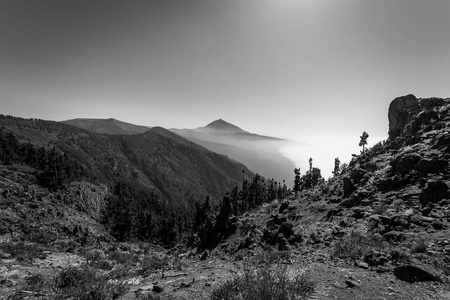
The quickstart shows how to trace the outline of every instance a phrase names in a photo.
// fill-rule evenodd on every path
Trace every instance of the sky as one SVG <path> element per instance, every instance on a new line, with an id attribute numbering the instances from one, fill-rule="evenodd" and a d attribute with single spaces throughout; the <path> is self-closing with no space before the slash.
<path id="1" fill-rule="evenodd" d="M 369 134 L 369 145 L 387 138 L 388 126 L 387 114 L 389 103 L 396 97 L 411 94 L 421 97 L 450 97 L 450 0 L 142 0 L 88 0 L 1 0 L 0 8 L 0 113 L 29 118 L 38 118 L 58 121 L 75 118 L 114 118 L 134 124 L 170 128 L 197 128 L 221 118 L 251 132 L 298 141 L 308 145 L 300 150 L 284 149 L 288 156 L 306 166 L 309 157 L 327 156 L 327 165 L 333 165 L 332 157 L 341 156 L 341 162 L 358 150 L 359 136 L 366 130 Z"/>

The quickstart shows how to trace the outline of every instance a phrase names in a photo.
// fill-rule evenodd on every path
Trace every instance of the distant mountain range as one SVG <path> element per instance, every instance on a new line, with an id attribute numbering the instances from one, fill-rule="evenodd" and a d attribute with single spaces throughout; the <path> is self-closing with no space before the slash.
<path id="1" fill-rule="evenodd" d="M 279 181 L 286 180 L 287 185 L 290 186 L 293 180 L 293 171 L 295 167 L 293 162 L 280 153 L 281 148 L 294 145 L 298 145 L 298 143 L 278 138 L 251 133 L 240 128 L 221 119 L 219 119 L 205 126 L 194 129 L 169 129 L 173 132 L 212 151 L 225 155 L 246 165 L 253 171 L 267 177 L 273 178 Z"/>
<path id="2" fill-rule="evenodd" d="M 259 174 L 267 178 L 273 178 L 279 181 L 286 180 L 287 185 L 290 186 L 293 180 L 293 170 L 295 166 L 293 162 L 280 153 L 281 148 L 294 145 L 298 145 L 298 143 L 274 137 L 260 135 L 246 131 L 241 128 L 222 119 L 218 119 L 203 127 L 192 129 L 169 129 L 174 133 L 211 151 L 225 155 L 234 160 L 242 163 L 254 172 Z M 151 129 L 149 127 L 136 125 L 112 119 L 73 119 L 62 122 L 69 124 L 91 131 L 104 134 L 139 134 Z"/>
<path id="3" fill-rule="evenodd" d="M 99 182 L 113 184 L 119 179 L 125 179 L 172 202 L 193 207 L 195 201 L 203 201 L 208 195 L 217 200 L 222 199 L 223 195 L 242 183 L 242 169 L 247 179 L 251 179 L 254 174 L 244 165 L 232 160 L 225 156 L 212 152 L 161 127 L 146 128 L 146 132 L 131 134 L 135 131 L 143 131 L 144 127 L 125 123 L 113 119 L 103 120 L 79 119 L 60 122 L 0 116 L 0 127 L 16 136 L 20 141 L 49 149 L 54 147 L 83 166 L 91 178 Z M 80 127 L 90 127 L 91 132 L 68 124 L 76 124 Z M 118 134 L 119 128 L 128 134 Z M 98 131 L 104 133 L 101 134 L 92 131 Z"/>

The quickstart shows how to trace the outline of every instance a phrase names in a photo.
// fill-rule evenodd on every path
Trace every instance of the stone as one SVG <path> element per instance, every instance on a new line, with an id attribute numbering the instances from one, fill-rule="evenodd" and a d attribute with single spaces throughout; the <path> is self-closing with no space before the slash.
<path id="1" fill-rule="evenodd" d="M 427 182 L 424 188 L 419 196 L 419 200 L 423 207 L 424 206 L 426 205 L 430 202 L 437 203 L 443 199 L 448 199 L 450 195 L 449 194 L 448 189 L 449 189 L 447 185 L 444 181 L 440 180 L 432 180 L 428 182 Z"/>
<path id="2" fill-rule="evenodd" d="M 445 160 L 441 160 L 438 157 L 434 157 L 430 159 L 424 158 L 422 159 L 415 165 L 414 170 L 415 170 L 421 173 L 434 173 L 432 174 L 438 173 L 444 169 L 448 164 L 449 163 Z"/>
<path id="3" fill-rule="evenodd" d="M 439 219 L 441 219 L 445 217 L 445 215 L 443 211 L 439 209 L 433 208 L 435 209 L 432 209 L 428 216 L 431 217 Z"/>
<path id="4" fill-rule="evenodd" d="M 439 220 L 436 220 L 431 223 L 431 225 L 432 227 L 437 230 L 441 230 L 445 228 L 446 226 L 443 222 Z"/>
<path id="5" fill-rule="evenodd" d="M 287 240 L 284 236 L 284 235 L 280 233 L 278 236 L 278 251 L 286 251 L 290 250 L 290 246 Z"/>
<path id="6" fill-rule="evenodd" d="M 402 214 L 398 214 L 400 215 L 393 216 L 392 218 L 394 222 L 394 225 L 399 225 L 407 228 L 408 227 L 409 227 L 408 217 Z"/>
<path id="7" fill-rule="evenodd" d="M 357 261 L 356 260 L 355 265 L 363 269 L 369 269 L 369 264 L 363 261 Z"/>
<path id="8" fill-rule="evenodd" d="M 163 287 L 162 287 L 158 285 L 154 285 L 152 289 L 152 291 L 156 292 L 154 293 L 159 293 L 163 292 Z"/>
<path id="9" fill-rule="evenodd" d="M 399 279 L 410 283 L 428 281 L 438 281 L 438 276 L 434 272 L 421 266 L 417 265 L 405 265 L 394 268 L 394 273 L 395 277 Z"/>
<path id="10" fill-rule="evenodd" d="M 361 286 L 359 285 L 361 284 L 354 280 L 345 280 L 346 285 L 350 288 L 353 288 Z"/>
<path id="11" fill-rule="evenodd" d="M 352 213 L 351 216 L 356 219 L 360 219 L 364 217 L 366 215 L 366 211 L 365 213 L 364 209 L 357 207 L 353 207 L 351 210 Z"/>
<path id="12" fill-rule="evenodd" d="M 423 208 L 421 212 L 423 216 L 428 216 L 432 210 L 432 208 L 431 208 L 427 206 L 428 207 Z"/>
<path id="13" fill-rule="evenodd" d="M 395 165 L 395 169 L 396 173 L 398 173 L 402 175 L 405 175 L 409 173 L 416 165 L 421 159 L 421 156 L 415 153 L 411 153 L 403 156 L 398 160 Z"/>
<path id="14" fill-rule="evenodd" d="M 209 255 L 209 251 L 207 250 L 205 250 L 200 256 L 200 260 L 202 261 L 206 260 Z"/>
<path id="15" fill-rule="evenodd" d="M 383 236 L 386 241 L 398 241 L 396 242 L 404 241 L 406 238 L 406 234 L 402 232 L 398 231 L 392 231 L 385 233 Z"/>
<path id="16" fill-rule="evenodd" d="M 383 215 L 378 215 L 378 217 L 383 225 L 393 225 L 394 223 L 391 217 L 390 217 Z"/>
<path id="17" fill-rule="evenodd" d="M 370 206 L 372 203 L 373 202 L 369 199 L 363 199 L 360 204 L 362 206 Z"/>
<path id="18" fill-rule="evenodd" d="M 356 195 L 351 195 L 351 197 L 342 201 L 342 202 L 338 205 L 343 207 L 350 208 L 359 205 L 361 203 L 361 199 Z"/>
<path id="19" fill-rule="evenodd" d="M 354 183 L 358 184 L 361 182 L 366 181 L 363 179 L 367 179 L 368 173 L 367 171 L 361 168 L 357 167 L 352 171 L 351 175 L 351 179 Z"/>
<path id="20" fill-rule="evenodd" d="M 284 234 L 282 235 L 287 239 L 292 235 L 294 234 L 293 228 L 293 224 L 289 222 L 284 222 L 279 228 L 278 233 Z"/>
<path id="21" fill-rule="evenodd" d="M 343 198 L 347 198 L 354 192 L 355 188 L 352 182 L 349 178 L 345 177 L 343 179 Z"/>
<path id="22" fill-rule="evenodd" d="M 279 211 L 279 213 L 283 213 L 284 211 L 289 209 L 289 201 L 283 201 L 280 206 Z"/>
<path id="23" fill-rule="evenodd" d="M 9 259 L 13 256 L 11 254 L 7 253 L 4 252 L 0 250 L 0 259 Z"/>
<path id="24" fill-rule="evenodd" d="M 442 199 L 444 200 L 439 201 L 439 203 L 438 203 L 441 207 L 448 206 L 450 204 L 450 200 L 446 199 Z"/>
<path id="25" fill-rule="evenodd" d="M 427 223 L 430 223 L 436 220 L 435 218 L 423 216 L 419 216 L 420 221 Z"/>
<path id="26" fill-rule="evenodd" d="M 402 213 L 406 216 L 409 217 L 413 215 L 414 215 L 414 210 L 410 208 L 411 209 L 407 209 Z"/>

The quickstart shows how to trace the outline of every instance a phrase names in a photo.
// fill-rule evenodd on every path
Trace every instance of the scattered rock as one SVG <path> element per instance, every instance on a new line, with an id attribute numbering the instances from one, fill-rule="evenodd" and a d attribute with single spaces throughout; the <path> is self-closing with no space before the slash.
<path id="1" fill-rule="evenodd" d="M 396 231 L 392 231 L 385 233 L 383 236 L 386 241 L 398 241 L 396 242 L 404 241 L 406 238 L 406 234 L 402 232 Z"/>

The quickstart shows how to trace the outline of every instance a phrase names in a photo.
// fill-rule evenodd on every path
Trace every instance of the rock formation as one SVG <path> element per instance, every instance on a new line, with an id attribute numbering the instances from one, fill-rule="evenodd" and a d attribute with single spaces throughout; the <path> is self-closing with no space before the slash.
<path id="1" fill-rule="evenodd" d="M 406 96 L 395 98 L 391 103 L 389 107 L 388 113 L 389 127 L 389 139 L 392 140 L 401 134 L 406 125 L 412 120 L 412 117 L 420 111 L 420 105 L 417 98 L 411 94 Z"/>

